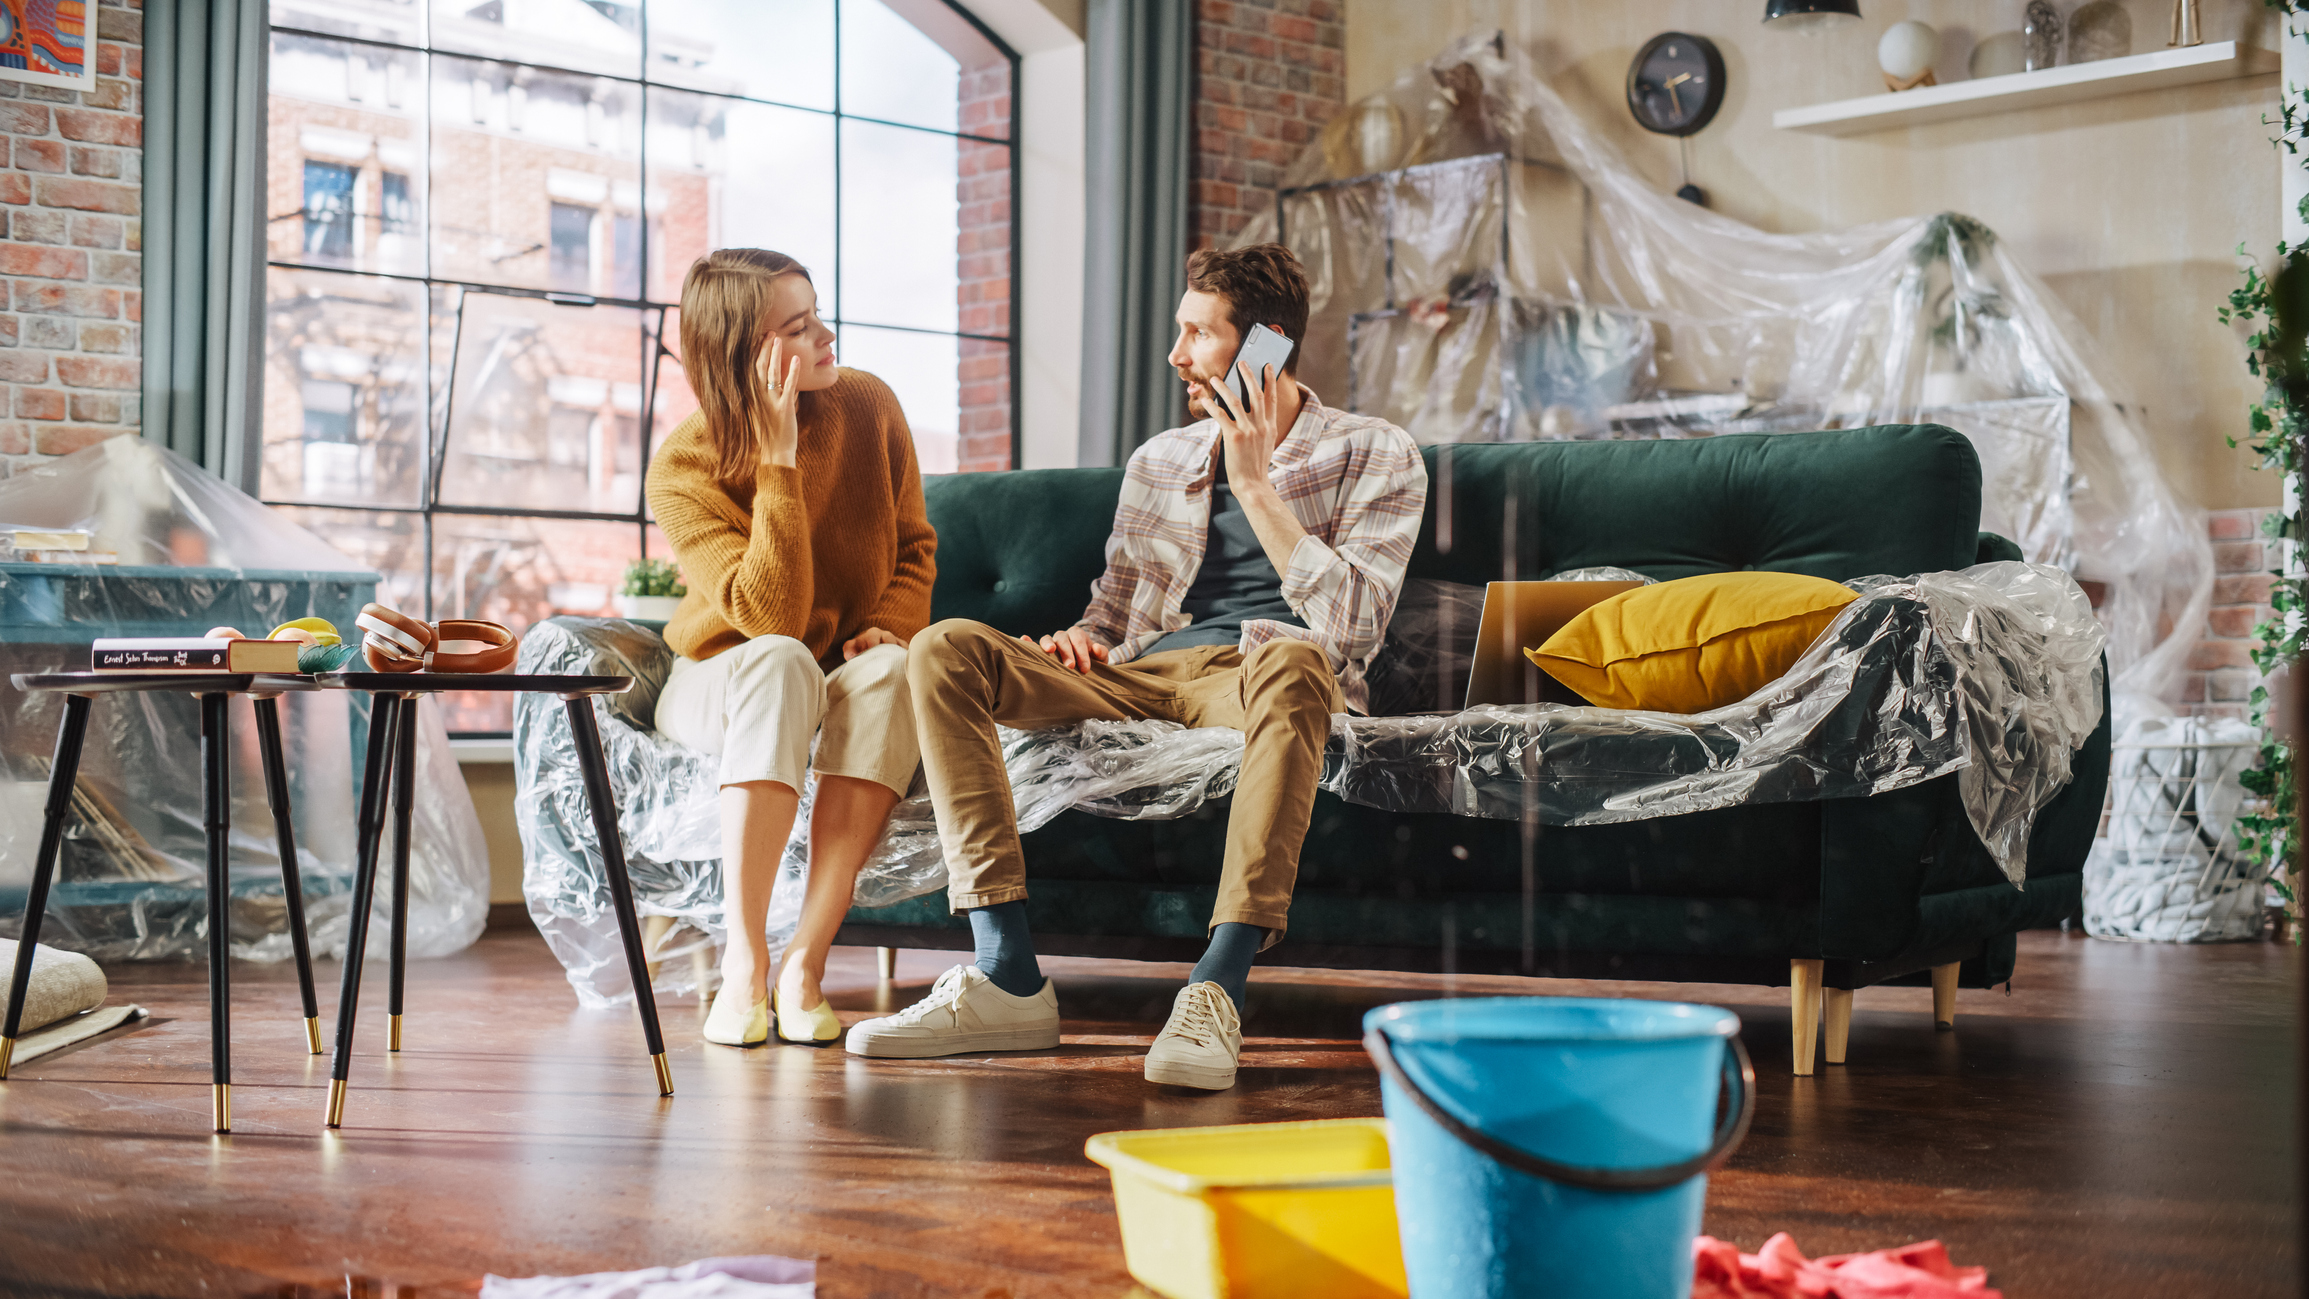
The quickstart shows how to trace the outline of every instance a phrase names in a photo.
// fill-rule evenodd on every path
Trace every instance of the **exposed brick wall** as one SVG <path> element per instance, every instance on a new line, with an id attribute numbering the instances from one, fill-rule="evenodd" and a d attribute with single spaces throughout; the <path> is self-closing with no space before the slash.
<path id="1" fill-rule="evenodd" d="M 2269 510 L 2236 509 L 2212 512 L 2209 527 L 2215 553 L 2216 581 L 2206 627 L 2189 660 L 2183 698 L 2183 711 L 2197 715 L 2245 717 L 2249 694 L 2260 677 L 2249 656 L 2256 642 L 2252 629 L 2273 615 L 2269 603 L 2272 573 L 2280 564 L 2279 546 L 2264 539 L 2260 523 Z"/>
<path id="2" fill-rule="evenodd" d="M 1344 104 L 1344 11 L 1340 0 L 1199 0 L 1191 226 L 1195 247 L 1213 247 L 1239 232 L 1254 216 L 1272 211 L 1282 172 Z"/>
<path id="3" fill-rule="evenodd" d="M 85 93 L 0 78 L 0 217 L 7 224 L 0 245 L 0 475 L 140 428 L 142 87 L 141 0 L 102 0 L 94 6 L 97 88 Z"/>
<path id="4" fill-rule="evenodd" d="M 1012 263 L 1011 150 L 963 140 L 959 160 L 958 302 L 961 331 L 1006 336 L 1011 326 Z M 1012 406 L 1009 353 L 1004 345 L 965 338 L 960 343 L 957 465 L 962 472 L 1010 469 Z M 1011 76 L 1006 59 L 961 71 L 961 130 L 992 137 L 1008 136 L 1013 120 Z"/>

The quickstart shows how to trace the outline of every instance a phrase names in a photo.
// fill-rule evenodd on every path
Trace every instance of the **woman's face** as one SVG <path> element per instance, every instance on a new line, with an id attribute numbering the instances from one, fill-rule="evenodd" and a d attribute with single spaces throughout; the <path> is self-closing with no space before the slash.
<path id="1" fill-rule="evenodd" d="M 783 383 L 786 359 L 797 357 L 802 361 L 796 385 L 804 392 L 826 389 L 836 383 L 835 332 L 818 318 L 814 285 L 802 274 L 784 274 L 772 281 L 767 299 L 768 333 L 763 345 L 766 353 L 773 343 L 780 349 L 772 381 Z"/>

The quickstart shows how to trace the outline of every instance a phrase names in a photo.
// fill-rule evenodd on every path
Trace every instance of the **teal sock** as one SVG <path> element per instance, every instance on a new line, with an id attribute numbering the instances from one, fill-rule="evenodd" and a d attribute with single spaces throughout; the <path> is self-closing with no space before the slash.
<path id="1" fill-rule="evenodd" d="M 1240 1014 L 1244 999 L 1248 977 L 1254 958 L 1264 941 L 1266 931 L 1260 926 L 1237 922 L 1222 922 L 1214 927 L 1205 953 L 1190 975 L 1190 982 L 1215 982 L 1225 991 Z"/>
<path id="2" fill-rule="evenodd" d="M 1045 981 L 1032 946 L 1023 899 L 967 911 L 974 940 L 977 968 L 1002 990 L 1016 997 L 1032 997 L 1040 992 Z"/>

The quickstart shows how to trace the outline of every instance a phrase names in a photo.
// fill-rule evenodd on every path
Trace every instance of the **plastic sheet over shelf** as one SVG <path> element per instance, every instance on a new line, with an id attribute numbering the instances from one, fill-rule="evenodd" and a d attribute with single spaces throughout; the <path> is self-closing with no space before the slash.
<path id="1" fill-rule="evenodd" d="M 2167 484 L 2144 429 L 2142 407 L 2087 346 L 2085 330 L 1991 228 L 1954 212 L 1800 235 L 1762 231 L 1668 194 L 1562 100 L 1522 50 L 1489 33 L 1466 38 L 1341 115 L 1285 169 L 1277 210 L 1252 220 L 1236 242 L 1281 238 L 1308 266 L 1313 304 L 1300 375 L 1319 392 L 1399 423 L 1424 443 L 1573 438 L 1673 438 L 1906 423 L 1944 423 L 1972 440 L 1984 467 L 1982 527 L 2016 539 L 2027 558 L 2099 585 L 2120 716 L 2157 712 L 2154 698 L 2172 698 L 2212 593 L 2212 554 L 2201 519 Z"/>
<path id="2" fill-rule="evenodd" d="M 34 867 L 48 767 L 62 708 L 61 695 L 14 690 L 4 674 L 84 667 L 87 641 L 103 635 L 196 635 L 223 623 L 260 635 L 283 621 L 316 614 L 346 627 L 377 576 L 305 529 L 153 442 L 123 436 L 0 481 L 0 527 L 85 531 L 89 553 L 114 563 L 0 563 L 0 871 L 0 915 L 16 916 Z M 205 952 L 204 831 L 197 702 L 187 693 L 122 693 L 95 700 L 43 941 L 108 961 L 198 957 Z M 314 954 L 341 958 L 349 934 L 357 751 L 367 724 L 368 696 L 357 691 L 284 694 L 278 701 L 309 933 Z M 436 708 L 421 704 L 411 857 L 409 953 L 419 957 L 446 955 L 474 942 L 487 921 L 488 863 L 480 826 Z M 291 956 L 277 848 L 248 699 L 231 702 L 231 943 L 236 958 L 274 961 Z M 390 913 L 390 890 L 379 889 L 377 911 Z M 389 926 L 370 930 L 381 953 Z"/>

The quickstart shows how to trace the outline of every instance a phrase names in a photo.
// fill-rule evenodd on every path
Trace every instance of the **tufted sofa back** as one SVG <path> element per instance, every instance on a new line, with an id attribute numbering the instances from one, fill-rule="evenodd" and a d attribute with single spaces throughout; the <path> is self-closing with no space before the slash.
<path id="1" fill-rule="evenodd" d="M 1961 568 L 1975 562 L 1981 493 L 1979 458 L 1964 435 L 1939 425 L 1889 425 L 1810 433 L 1741 434 L 1690 440 L 1478 444 L 1427 448 L 1430 496 L 1409 575 L 1473 584 L 1601 565 L 1632 568 L 1663 580 L 1711 572 L 1757 569 L 1803 573 L 1832 580 Z M 941 476 L 924 480 L 929 519 L 940 536 L 933 616 L 974 618 L 1007 631 L 1041 633 L 1070 625 L 1081 616 L 1102 563 L 1123 473 L 1115 468 Z"/>

